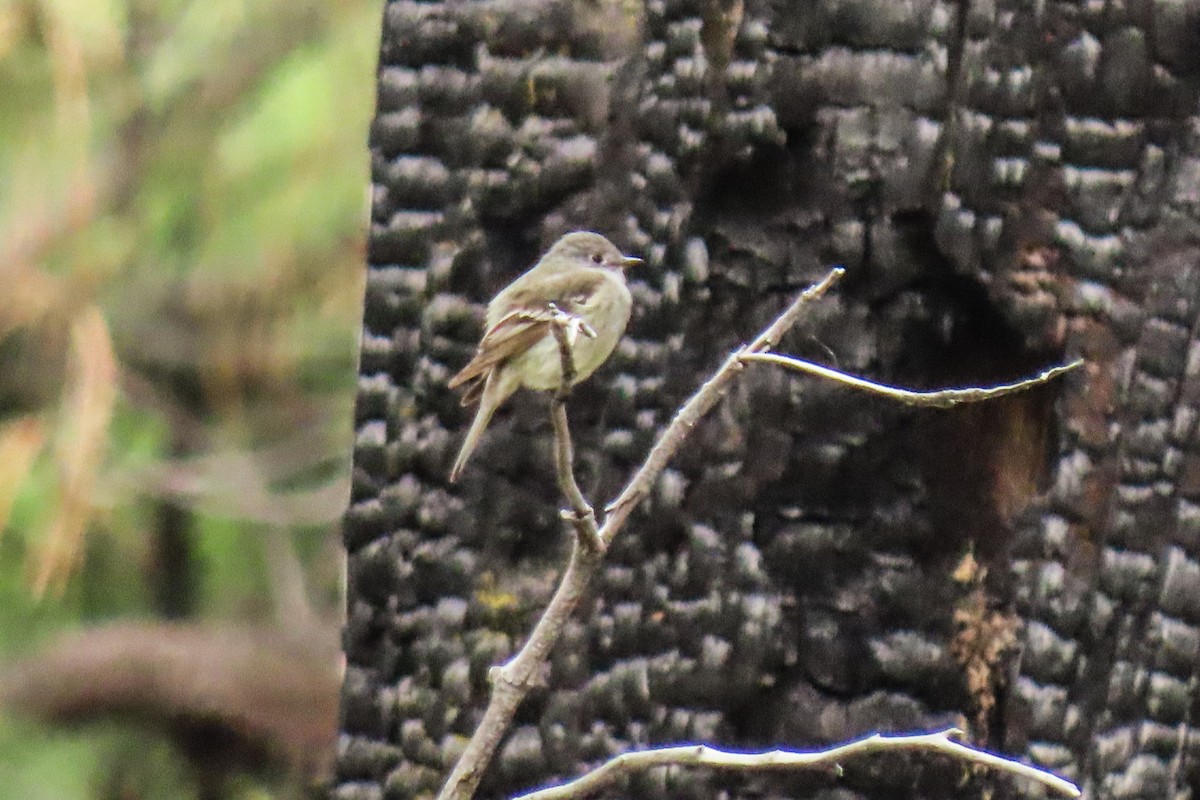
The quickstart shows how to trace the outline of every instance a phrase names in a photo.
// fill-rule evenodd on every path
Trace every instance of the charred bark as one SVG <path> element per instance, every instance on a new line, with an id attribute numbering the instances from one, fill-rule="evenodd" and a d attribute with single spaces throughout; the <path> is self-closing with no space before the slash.
<path id="1" fill-rule="evenodd" d="M 445 382 L 471 355 L 482 305 L 566 228 L 597 228 L 649 262 L 636 278 L 634 321 L 616 355 L 571 400 L 582 487 L 597 504 L 612 495 L 672 413 L 730 349 L 756 332 L 795 292 L 837 262 L 848 267 L 847 281 L 782 348 L 885 380 L 923 387 L 1004 381 L 1066 356 L 1084 355 L 1090 366 L 1059 387 L 960 411 L 915 411 L 766 369 L 755 369 L 700 429 L 614 548 L 596 593 L 555 654 L 549 687 L 527 704 L 482 789 L 493 798 L 572 774 L 630 747 L 701 740 L 724 746 L 814 746 L 873 732 L 967 725 L 975 742 L 1059 768 L 1095 797 L 1190 797 L 1196 784 L 1200 570 L 1196 347 L 1200 302 L 1200 4 L 1140 3 L 738 0 L 395 2 L 386 5 L 372 150 L 374 190 L 351 507 L 344 526 L 350 574 L 338 798 L 411 797 L 435 791 L 487 698 L 486 668 L 511 654 L 546 600 L 570 542 L 559 518 L 546 399 L 519 394 L 496 422 L 460 487 L 445 478 L 468 417 Z M 723 787 L 740 795 L 946 797 L 996 788 L 943 763 L 850 765 L 844 777 L 745 779 L 686 774 L 649 775 L 630 788 L 635 796 L 709 797 Z"/>

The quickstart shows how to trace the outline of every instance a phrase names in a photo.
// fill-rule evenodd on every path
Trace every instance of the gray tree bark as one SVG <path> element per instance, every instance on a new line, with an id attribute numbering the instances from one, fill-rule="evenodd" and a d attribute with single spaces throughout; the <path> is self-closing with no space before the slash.
<path id="1" fill-rule="evenodd" d="M 393 1 L 385 9 L 372 148 L 374 194 L 358 400 L 353 495 L 344 530 L 350 568 L 337 798 L 413 797 L 435 792 L 487 698 L 486 668 L 512 654 L 549 596 L 571 536 L 559 521 L 547 398 L 521 393 L 494 423 L 461 486 L 445 478 L 469 416 L 445 382 L 472 354 L 483 304 L 566 228 L 596 228 L 649 262 L 636 277 L 634 321 L 616 355 L 571 400 L 581 484 L 597 504 L 612 496 L 677 407 L 733 346 L 750 337 L 800 288 L 839 262 L 849 276 L 783 349 L 888 381 L 923 387 L 1004 381 L 1077 354 L 1089 365 L 1058 386 L 962 411 L 915 411 L 763 367 L 750 370 L 668 470 L 610 554 L 601 583 L 555 653 L 548 686 L 525 705 L 481 792 L 494 798 L 577 773 L 625 749 L 693 740 L 738 747 L 823 745 L 867 733 L 965 725 L 976 743 L 1033 759 L 1080 781 L 1089 797 L 1190 798 L 1200 781 L 1196 724 L 1200 703 L 1200 471 L 1197 321 L 1200 315 L 1200 4 L 1191 0 L 943 2 L 939 0 L 495 0 Z M 947 764 L 916 759 L 847 765 L 846 774 L 754 778 L 675 772 L 638 778 L 629 796 L 963 797 L 1006 788 Z"/>

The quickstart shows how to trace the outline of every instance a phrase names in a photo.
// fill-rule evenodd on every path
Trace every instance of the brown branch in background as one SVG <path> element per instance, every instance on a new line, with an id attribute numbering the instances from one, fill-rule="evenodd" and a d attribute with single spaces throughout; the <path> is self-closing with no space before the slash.
<path id="1" fill-rule="evenodd" d="M 125 720 L 166 732 L 202 773 L 283 769 L 306 780 L 327 777 L 335 750 L 338 691 L 341 679 L 337 628 L 324 623 L 304 631 L 285 632 L 272 628 L 125 622 L 65 633 L 18 662 L 0 666 L 0 708 L 6 714 L 64 726 L 96 721 Z"/>
<path id="2" fill-rule="evenodd" d="M 924 407 L 949 408 L 960 404 L 984 401 L 1019 392 L 1047 382 L 1084 364 L 1082 359 L 1047 369 L 1035 376 L 1011 383 L 986 388 L 976 387 L 930 391 L 916 391 L 886 385 L 792 357 L 768 352 L 764 353 L 748 353 L 740 357 L 743 362 L 767 363 L 826 378 L 850 387 L 881 395 L 908 405 Z"/>
<path id="3" fill-rule="evenodd" d="M 568 566 L 547 608 L 519 653 L 506 664 L 490 672 L 494 690 L 482 719 L 438 795 L 438 800 L 469 800 L 475 792 L 520 702 L 541 678 L 549 652 L 556 643 L 565 622 L 578 605 L 588 585 L 599 572 L 602 551 L 579 544 L 586 538 L 577 537 Z M 801 294 L 771 325 L 750 344 L 735 351 L 679 411 L 657 441 L 644 463 L 616 500 L 597 535 L 603 549 L 617 536 L 628 516 L 704 414 L 716 404 L 743 368 L 742 355 L 769 349 L 795 324 L 806 305 L 822 296 L 845 272 L 835 267 L 821 281 Z M 559 465 L 569 453 L 560 441 L 558 448 Z M 569 342 L 570 324 L 555 326 Z"/>
<path id="4" fill-rule="evenodd" d="M 842 761 L 859 755 L 906 750 L 923 750 L 942 753 L 968 762 L 1035 781 L 1069 797 L 1080 797 L 1081 791 L 1075 784 L 1047 771 L 962 744 L 950 738 L 961 736 L 963 731 L 952 728 L 936 733 L 912 735 L 876 735 L 824 750 L 804 752 L 779 750 L 757 753 L 737 753 L 700 745 L 689 745 L 623 753 L 583 776 L 567 783 L 522 795 L 516 800 L 576 800 L 597 794 L 613 785 L 622 778 L 635 772 L 658 767 L 679 766 L 757 771 L 830 767 L 840 771 Z"/>

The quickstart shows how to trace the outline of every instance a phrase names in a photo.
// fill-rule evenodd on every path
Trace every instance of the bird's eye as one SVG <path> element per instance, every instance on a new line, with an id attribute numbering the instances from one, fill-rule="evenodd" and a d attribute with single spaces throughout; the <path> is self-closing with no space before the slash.
<path id="1" fill-rule="evenodd" d="M 595 253 L 591 257 L 591 259 L 594 263 L 599 264 L 603 262 L 603 256 L 599 253 Z"/>

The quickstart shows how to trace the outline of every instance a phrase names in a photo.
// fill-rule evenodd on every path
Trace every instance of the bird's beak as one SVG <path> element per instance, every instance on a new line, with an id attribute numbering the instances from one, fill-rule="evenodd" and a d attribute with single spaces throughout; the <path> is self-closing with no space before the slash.
<path id="1" fill-rule="evenodd" d="M 644 263 L 642 258 L 623 255 L 618 265 L 619 266 L 624 269 L 628 269 L 640 265 Z"/>

